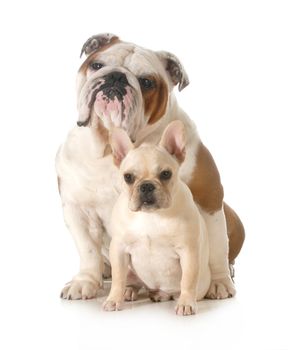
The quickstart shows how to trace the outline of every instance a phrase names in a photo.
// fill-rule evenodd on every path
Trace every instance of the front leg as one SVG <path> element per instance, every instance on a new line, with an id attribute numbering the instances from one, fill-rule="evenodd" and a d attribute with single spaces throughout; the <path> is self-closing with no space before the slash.
<path id="1" fill-rule="evenodd" d="M 110 261 L 112 269 L 112 282 L 111 289 L 109 295 L 103 305 L 104 311 L 112 311 L 121 310 L 123 303 L 127 277 L 129 260 L 129 255 L 125 252 L 123 244 L 115 239 L 112 239 L 109 250 Z"/>
<path id="2" fill-rule="evenodd" d="M 226 221 L 223 209 L 222 209 L 212 214 L 202 212 L 208 231 L 210 251 L 209 263 L 211 271 L 211 282 L 210 287 L 205 298 L 216 299 L 222 299 L 234 296 L 236 292 L 235 288 L 230 276 L 228 257 L 228 238 L 227 234 Z"/>
<path id="3" fill-rule="evenodd" d="M 180 258 L 181 270 L 182 268 L 181 289 L 180 296 L 175 309 L 177 315 L 183 315 L 183 316 L 195 314 L 197 310 L 197 289 L 199 274 L 199 243 L 194 241 L 194 244 L 188 244 L 184 247 L 177 250 Z"/>
<path id="4" fill-rule="evenodd" d="M 95 298 L 98 290 L 102 283 L 102 278 L 103 264 L 101 252 L 102 236 L 102 225 L 93 208 L 81 208 L 80 206 L 70 203 L 63 203 L 63 211 L 66 224 L 72 235 L 80 257 L 80 271 L 72 280 L 72 281 L 66 284 L 61 293 L 61 297 L 64 299 L 88 299 Z"/>

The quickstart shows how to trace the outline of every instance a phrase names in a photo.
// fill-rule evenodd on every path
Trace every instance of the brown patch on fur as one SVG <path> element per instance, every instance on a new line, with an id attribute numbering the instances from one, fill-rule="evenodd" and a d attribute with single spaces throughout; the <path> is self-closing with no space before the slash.
<path id="1" fill-rule="evenodd" d="M 196 164 L 190 182 L 187 184 L 191 191 L 193 195 L 195 201 L 200 205 L 202 209 L 211 214 L 221 209 L 223 204 L 223 198 L 224 194 L 219 173 L 213 158 L 207 148 L 201 142 L 197 151 L 196 158 Z"/>
<path id="2" fill-rule="evenodd" d="M 244 227 L 241 221 L 235 212 L 225 203 L 224 204 L 224 211 L 226 219 L 227 227 L 227 232 L 229 240 L 229 262 L 233 264 L 235 259 L 238 255 L 242 247 L 245 237 L 245 232 Z"/>
<path id="3" fill-rule="evenodd" d="M 105 157 L 111 154 L 112 154 L 112 150 L 110 145 L 108 143 L 105 148 L 103 156 Z"/>
<path id="4" fill-rule="evenodd" d="M 149 79 L 153 79 L 156 84 L 155 88 L 147 90 L 142 90 L 144 101 L 145 115 L 149 117 L 148 124 L 152 124 L 158 121 L 164 114 L 166 110 L 168 99 L 168 88 L 164 80 L 159 77 L 146 77 Z"/>
<path id="5" fill-rule="evenodd" d="M 116 37 L 111 39 L 110 43 L 104 46 L 103 46 L 96 51 L 91 53 L 86 59 L 80 67 L 78 72 L 83 74 L 86 75 L 88 69 L 90 64 L 95 61 L 97 61 L 97 58 L 99 54 L 99 52 L 102 52 L 106 50 L 116 43 L 120 43 L 122 41 L 118 38 Z"/>

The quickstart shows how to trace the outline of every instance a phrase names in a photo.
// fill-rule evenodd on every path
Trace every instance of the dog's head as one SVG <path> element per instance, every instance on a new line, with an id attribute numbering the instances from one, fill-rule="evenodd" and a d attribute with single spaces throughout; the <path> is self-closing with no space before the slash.
<path id="1" fill-rule="evenodd" d="M 187 75 L 177 57 L 170 53 L 164 52 L 156 52 L 142 48 L 133 44 L 120 41 L 118 37 L 112 34 L 101 34 L 92 37 L 85 42 L 81 54 L 85 53 L 87 57 L 79 70 L 77 84 L 78 92 L 79 126 L 100 124 L 110 131 L 115 127 L 119 127 L 125 130 L 131 138 L 135 139 L 137 132 L 147 125 L 153 124 L 160 120 L 166 113 L 169 102 L 170 93 L 176 84 L 181 91 L 189 83 Z"/>
<path id="2" fill-rule="evenodd" d="M 133 211 L 150 211 L 158 209 L 162 209 L 170 207 L 175 185 L 179 181 L 178 174 L 179 166 L 184 161 L 186 140 L 185 131 L 183 123 L 178 120 L 169 124 L 162 135 L 160 142 L 157 146 L 141 146 L 138 148 L 134 148 L 133 144 L 125 131 L 118 128 L 113 130 L 111 137 L 111 145 L 115 164 L 119 166 L 121 174 L 123 178 L 123 189 L 129 198 L 129 209 Z"/>

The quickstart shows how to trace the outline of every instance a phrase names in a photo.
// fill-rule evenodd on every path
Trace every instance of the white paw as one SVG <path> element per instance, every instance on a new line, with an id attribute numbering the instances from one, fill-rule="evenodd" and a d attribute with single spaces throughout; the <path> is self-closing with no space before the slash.
<path id="1" fill-rule="evenodd" d="M 124 295 L 124 300 L 127 301 L 136 301 L 138 297 L 138 291 L 140 290 L 132 286 L 127 286 Z"/>
<path id="2" fill-rule="evenodd" d="M 72 280 L 72 281 L 66 284 L 61 293 L 61 298 L 71 300 L 77 300 L 82 299 L 82 300 L 95 298 L 100 287 L 100 283 L 83 280 L 79 281 L 75 280 Z"/>
<path id="3" fill-rule="evenodd" d="M 196 314 L 197 310 L 197 302 L 195 301 L 187 301 L 180 298 L 182 297 L 180 297 L 177 304 L 175 308 L 176 315 L 185 316 L 193 315 Z"/>
<path id="4" fill-rule="evenodd" d="M 123 305 L 123 304 L 122 300 L 116 301 L 107 299 L 103 304 L 103 309 L 106 311 L 120 311 L 122 309 Z"/>
<path id="5" fill-rule="evenodd" d="M 212 280 L 208 291 L 206 295 L 206 298 L 213 299 L 224 299 L 232 297 L 236 294 L 236 290 L 232 281 L 230 277 L 220 279 Z"/>

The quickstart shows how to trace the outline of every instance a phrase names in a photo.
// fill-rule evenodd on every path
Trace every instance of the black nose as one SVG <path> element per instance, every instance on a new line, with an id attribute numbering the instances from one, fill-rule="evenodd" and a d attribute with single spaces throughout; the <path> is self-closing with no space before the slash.
<path id="1" fill-rule="evenodd" d="M 105 82 L 110 84 L 113 85 L 117 84 L 128 85 L 128 81 L 126 75 L 124 73 L 115 71 L 110 73 L 105 76 Z"/>
<path id="2" fill-rule="evenodd" d="M 140 192 L 144 194 L 147 194 L 152 192 L 155 190 L 155 186 L 152 183 L 148 182 L 144 182 L 146 183 L 142 183 L 140 186 Z"/>

